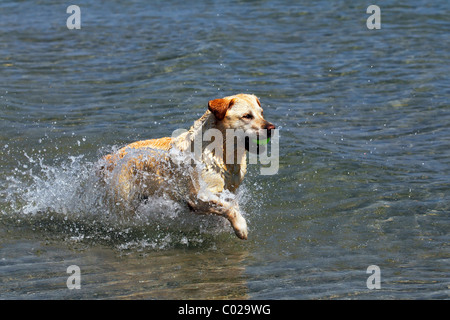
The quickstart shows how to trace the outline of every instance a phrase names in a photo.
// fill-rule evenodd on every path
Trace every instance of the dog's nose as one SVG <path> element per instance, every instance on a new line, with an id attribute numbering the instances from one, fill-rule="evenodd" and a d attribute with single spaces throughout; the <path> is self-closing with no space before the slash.
<path id="1" fill-rule="evenodd" d="M 274 124 L 273 126 L 273 124 L 268 122 L 267 124 L 266 122 L 265 128 L 267 131 L 267 137 L 270 138 L 272 134 L 272 130 L 276 128 Z"/>

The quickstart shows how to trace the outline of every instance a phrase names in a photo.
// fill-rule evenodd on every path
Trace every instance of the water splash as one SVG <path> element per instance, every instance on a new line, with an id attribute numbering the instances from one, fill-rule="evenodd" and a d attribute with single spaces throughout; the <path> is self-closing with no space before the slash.
<path id="1" fill-rule="evenodd" d="M 24 152 L 24 160 L 6 178 L 0 188 L 0 198 L 4 199 L 0 208 L 1 216 L 10 223 L 30 227 L 35 230 L 45 232 L 47 237 L 78 243 L 101 242 L 115 247 L 120 250 L 153 249 L 163 249 L 181 246 L 201 246 L 233 235 L 228 221 L 222 217 L 210 215 L 206 216 L 193 214 L 183 201 L 173 200 L 163 193 L 151 196 L 144 201 L 140 201 L 131 214 L 124 215 L 118 214 L 119 209 L 108 196 L 108 187 L 97 174 L 99 162 L 87 160 L 84 155 L 69 156 L 65 159 L 49 161 L 41 154 L 31 156 Z M 237 198 L 244 193 L 240 191 Z M 177 192 L 183 192 L 181 187 Z"/>

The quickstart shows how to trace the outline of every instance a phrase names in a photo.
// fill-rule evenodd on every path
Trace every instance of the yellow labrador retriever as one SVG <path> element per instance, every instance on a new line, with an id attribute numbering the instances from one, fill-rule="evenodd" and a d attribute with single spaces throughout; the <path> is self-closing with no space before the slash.
<path id="1" fill-rule="evenodd" d="M 246 151 L 249 147 L 249 141 L 248 136 L 244 137 L 245 142 L 235 140 L 231 143 L 226 139 L 228 130 L 241 130 L 259 135 L 263 130 L 269 137 L 275 126 L 263 118 L 263 111 L 257 97 L 249 94 L 239 94 L 209 101 L 208 109 L 202 117 L 196 121 L 190 129 L 175 137 L 168 137 L 134 142 L 117 151 L 104 157 L 106 172 L 113 173 L 114 177 L 111 181 L 116 199 L 123 203 L 130 203 L 132 199 L 148 197 L 160 188 L 164 188 L 167 193 L 176 198 L 174 184 L 181 185 L 186 194 L 184 198 L 192 211 L 202 214 L 217 214 L 228 219 L 236 234 L 241 239 L 247 239 L 248 234 L 246 220 L 242 217 L 237 202 L 226 197 L 227 192 L 233 194 L 240 185 L 246 172 Z M 216 148 L 210 148 L 211 144 L 205 143 L 204 137 L 198 145 L 196 138 L 209 132 L 213 133 Z M 179 155 L 192 154 L 192 150 L 199 150 L 197 157 L 197 165 Z"/>

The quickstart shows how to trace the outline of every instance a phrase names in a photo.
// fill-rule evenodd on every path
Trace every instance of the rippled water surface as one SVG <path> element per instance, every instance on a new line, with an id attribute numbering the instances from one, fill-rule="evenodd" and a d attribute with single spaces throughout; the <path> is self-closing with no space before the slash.
<path id="1" fill-rule="evenodd" d="M 382 26 L 380 30 L 367 30 L 367 3 L 342 1 L 119 1 L 81 1 L 81 30 L 69 30 L 66 26 L 67 6 L 49 1 L 26 2 L 2 1 L 0 7 L 0 299 L 78 299 L 82 298 L 165 299 L 449 299 L 450 128 L 449 81 L 450 18 L 448 1 L 380 2 Z M 156 197 L 141 205 L 135 217 L 123 220 L 109 213 L 93 173 L 96 161 L 107 153 L 135 140 L 169 136 L 177 128 L 188 128 L 205 112 L 208 100 L 241 92 L 257 94 L 263 104 L 265 117 L 280 128 L 279 173 L 263 177 L 253 164 L 237 196 L 249 225 L 249 241 L 237 240 L 227 222 L 217 217 L 194 216 L 180 203 Z M 81 290 L 67 290 L 67 266 L 78 265 L 81 271 Z M 368 290 L 366 283 L 369 265 L 377 265 L 381 271 L 381 289 Z"/>

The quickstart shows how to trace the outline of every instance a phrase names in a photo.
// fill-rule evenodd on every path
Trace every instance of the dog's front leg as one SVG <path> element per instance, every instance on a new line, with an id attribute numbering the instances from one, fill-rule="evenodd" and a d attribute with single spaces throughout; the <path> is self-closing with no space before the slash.
<path id="1" fill-rule="evenodd" d="M 237 237 L 244 240 L 247 240 L 248 234 L 247 225 L 246 221 L 241 214 L 237 203 L 233 203 L 220 200 L 201 200 L 197 199 L 194 201 L 188 201 L 189 207 L 194 211 L 205 214 L 214 214 L 222 216 L 226 218 L 230 222 Z"/>
<path id="2" fill-rule="evenodd" d="M 246 221 L 241 214 L 237 205 L 235 206 L 234 206 L 229 210 L 225 213 L 225 217 L 229 220 L 237 237 L 241 238 L 239 239 L 247 240 L 248 234 L 247 225 Z"/>

